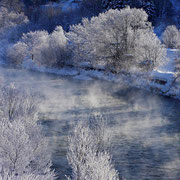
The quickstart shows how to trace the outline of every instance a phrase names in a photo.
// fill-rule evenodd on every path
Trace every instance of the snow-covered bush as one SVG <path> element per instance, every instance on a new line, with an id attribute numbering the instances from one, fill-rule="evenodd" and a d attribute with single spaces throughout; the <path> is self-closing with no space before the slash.
<path id="1" fill-rule="evenodd" d="M 29 118 L 32 119 L 28 122 L 34 122 L 35 119 L 36 121 L 36 102 L 34 96 L 35 95 L 32 95 L 26 91 L 25 90 L 21 90 L 17 88 L 12 84 L 11 85 L 3 87 L 1 87 L 0 92 L 0 103 L 1 117 L 2 117 L 10 121 L 16 119 L 18 119 L 22 117 L 26 117 L 25 119 Z"/>
<path id="2" fill-rule="evenodd" d="M 65 65 L 68 61 L 70 58 L 71 54 L 68 48 L 67 47 L 67 40 L 64 34 L 64 32 L 61 26 L 59 26 L 51 33 L 53 34 L 48 34 L 48 32 L 43 30 L 41 31 L 28 32 L 27 34 L 23 34 L 23 36 L 21 40 L 14 45 L 9 47 L 7 53 L 7 61 L 11 62 L 15 64 L 21 64 L 23 60 L 32 60 L 35 64 L 39 65 L 43 65 L 49 67 L 61 67 Z"/>
<path id="3" fill-rule="evenodd" d="M 52 60 L 54 61 L 54 64 L 50 64 L 58 67 L 62 67 L 66 65 L 70 59 L 71 55 L 71 53 L 68 48 L 67 45 L 67 38 L 66 38 L 63 30 L 61 26 L 57 26 L 55 30 L 48 36 L 50 36 L 49 47 L 49 55 L 50 53 L 49 61 Z M 47 61 L 48 61 L 46 54 L 42 53 L 42 54 Z"/>
<path id="4" fill-rule="evenodd" d="M 7 8 L 1 7 L 0 10 L 0 26 L 1 28 L 5 28 L 14 26 L 24 24 L 22 23 L 27 23 L 28 21 L 27 17 L 22 13 L 18 13 L 13 11 L 9 11 Z"/>
<path id="5" fill-rule="evenodd" d="M 162 39 L 165 45 L 169 48 L 180 48 L 180 29 L 179 31 L 175 25 L 170 25 L 172 26 L 168 26 L 165 31 L 164 31 L 162 35 Z"/>
<path id="6" fill-rule="evenodd" d="M 44 175 L 38 175 L 30 173 L 25 174 L 21 175 L 11 174 L 6 173 L 3 175 L 0 174 L 0 180 L 53 180 L 54 178 L 53 172 L 50 172 L 46 171 L 48 172 Z"/>
<path id="7" fill-rule="evenodd" d="M 92 17 L 89 21 L 88 19 L 83 19 L 82 24 L 75 25 L 71 26 L 70 31 L 67 35 L 69 42 L 73 49 L 77 60 L 90 61 L 93 65 L 100 64 L 106 64 L 108 68 L 115 69 L 113 70 L 118 71 L 124 69 L 129 69 L 132 65 L 134 66 L 147 59 L 146 55 L 140 56 L 144 58 L 138 59 L 136 57 L 137 51 L 139 51 L 136 47 L 141 45 L 139 39 L 141 35 L 140 31 L 146 31 L 146 34 L 154 32 L 153 31 L 151 23 L 148 22 L 148 15 L 141 9 L 137 9 L 135 8 L 131 9 L 128 7 L 121 10 L 110 10 L 104 13 L 98 14 L 100 15 L 96 17 Z M 152 43 L 146 48 L 150 51 L 154 45 Z M 155 45 L 160 47 L 158 48 L 163 48 L 161 44 Z M 153 59 L 155 66 L 157 61 Z M 163 57 L 159 57 L 159 58 L 161 61 Z M 151 35 L 147 36 L 152 39 Z M 146 52 L 143 50 L 142 54 Z"/>
<path id="8" fill-rule="evenodd" d="M 142 30 L 142 31 L 137 32 L 139 33 L 139 38 L 137 38 L 136 42 L 135 51 L 135 55 L 136 61 L 140 61 L 141 63 L 138 65 L 142 68 L 147 70 L 151 69 L 152 70 L 155 66 L 160 65 L 164 61 L 165 63 L 166 57 L 166 51 L 165 47 L 161 44 L 161 42 L 158 38 L 155 33 Z"/>
<path id="9" fill-rule="evenodd" d="M 41 51 L 42 49 L 46 49 L 48 48 L 49 40 L 49 35 L 47 31 L 41 30 L 43 31 L 39 31 L 29 32 L 27 34 L 23 34 L 23 36 L 21 42 L 23 42 L 24 46 L 25 44 L 27 48 L 27 59 L 31 59 L 31 60 L 36 62 L 40 64 L 41 64 L 41 60 L 43 63 L 43 59 L 41 57 Z"/>
<path id="10" fill-rule="evenodd" d="M 26 171 L 26 170 L 30 163 L 34 158 L 33 151 L 33 147 L 31 146 L 31 142 L 27 133 L 24 125 L 21 121 L 17 120 L 16 121 L 10 122 L 1 122 L 0 125 L 1 132 L 0 133 L 0 140 L 1 138 L 0 147 L 0 155 L 1 163 L 0 165 L 3 170 L 11 172 L 15 172 L 19 174 L 21 174 Z"/>
<path id="11" fill-rule="evenodd" d="M 27 53 L 27 45 L 25 43 L 21 42 L 17 42 L 16 44 L 10 45 L 8 47 L 6 51 L 6 60 L 8 64 L 14 64 L 18 65 L 22 64 L 23 61 L 27 55 L 28 51 Z"/>
<path id="12" fill-rule="evenodd" d="M 180 54 L 179 57 L 175 58 L 175 61 L 174 59 L 176 73 L 179 75 L 180 73 Z"/>
<path id="13" fill-rule="evenodd" d="M 8 47 L 9 43 L 13 43 L 17 41 L 21 36 L 24 28 L 27 24 L 28 22 L 28 18 L 22 13 L 20 13 L 8 10 L 8 9 L 2 6 L 1 8 L 0 6 L 0 46 L 0 58 L 3 60 L 5 60 L 6 56 L 6 53 L 5 53 Z M 4 45 L 1 45 L 2 44 Z"/>
<path id="14" fill-rule="evenodd" d="M 72 177 L 73 180 L 119 180 L 118 173 L 114 168 L 112 164 L 110 155 L 104 150 L 100 150 L 99 147 L 99 143 L 96 141 L 97 139 L 93 130 L 89 127 L 87 123 L 81 122 L 80 122 L 75 126 L 73 134 L 69 137 L 69 148 L 67 156 L 73 172 Z"/>
<path id="15" fill-rule="evenodd" d="M 1 0 L 0 3 L 0 7 L 4 7 L 8 9 L 9 11 L 13 11 L 19 13 L 21 13 L 24 8 L 24 4 L 23 1 L 19 0 Z"/>
<path id="16" fill-rule="evenodd" d="M 41 64 L 45 64 L 50 63 L 52 62 L 48 62 L 44 61 L 42 51 L 44 51 L 48 50 L 49 46 L 49 35 L 47 31 L 37 31 L 33 32 L 28 32 L 27 34 L 23 34 L 22 39 L 12 46 L 9 47 L 7 51 L 7 63 L 8 61 L 15 64 L 20 64 L 24 61 L 23 60 L 27 59 L 31 60 L 40 65 Z"/>
<path id="17" fill-rule="evenodd" d="M 37 122 L 37 116 L 36 112 L 37 110 L 35 102 L 33 96 L 29 94 L 25 91 L 19 90 L 12 85 L 7 87 L 2 87 L 0 91 L 0 140 L 0 176 L 3 180 L 6 175 L 10 176 L 14 174 L 14 176 L 24 177 L 28 176 L 32 177 L 41 176 L 47 176 L 50 180 L 54 180 L 54 172 L 50 170 L 51 164 L 51 153 L 48 147 L 48 139 L 43 135 L 41 126 Z"/>
<path id="18" fill-rule="evenodd" d="M 0 34 L 2 39 L 2 37 L 4 38 L 13 39 L 13 40 L 18 38 L 19 32 L 17 32 L 17 27 L 24 25 L 28 23 L 28 19 L 23 13 L 13 12 L 15 11 L 10 11 L 6 8 L 2 7 L 0 9 Z"/>

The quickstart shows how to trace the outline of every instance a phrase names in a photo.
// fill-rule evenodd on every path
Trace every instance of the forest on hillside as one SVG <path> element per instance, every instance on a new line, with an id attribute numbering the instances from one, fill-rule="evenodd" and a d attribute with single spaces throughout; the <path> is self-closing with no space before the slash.
<path id="1" fill-rule="evenodd" d="M 78 1 L 74 0 L 73 3 L 77 3 L 79 7 L 78 11 L 74 12 L 74 17 L 68 17 L 68 14 L 63 14 L 60 9 L 49 7 L 47 14 L 49 21 L 57 21 L 51 23 L 50 27 L 46 27 L 42 26 L 41 28 L 45 28 L 50 31 L 56 25 L 60 25 L 66 29 L 70 25 L 75 23 L 79 23 L 83 17 L 91 17 L 103 12 L 109 9 L 121 9 L 127 6 L 139 8 L 143 8 L 149 16 L 149 20 L 152 21 L 155 26 L 160 26 L 159 22 L 164 23 L 167 25 L 175 24 L 178 25 L 180 24 L 180 15 L 179 4 L 178 0 L 80 0 Z M 62 1 L 58 0 L 20 0 L 20 2 L 13 0 L 12 2 L 11 0 L 7 1 L 1 0 L 3 6 L 11 6 L 11 10 L 19 11 L 24 12 L 27 17 L 35 23 L 39 21 L 44 21 L 41 16 L 45 13 L 44 11 L 42 15 L 42 6 L 46 4 L 56 3 L 58 4 L 69 0 Z M 70 8 L 72 7 L 67 7 Z M 53 12 L 52 9 L 53 8 Z"/>

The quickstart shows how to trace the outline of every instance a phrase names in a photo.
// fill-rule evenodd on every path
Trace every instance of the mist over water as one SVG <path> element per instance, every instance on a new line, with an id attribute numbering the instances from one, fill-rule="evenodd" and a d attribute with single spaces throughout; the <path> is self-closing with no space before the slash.
<path id="1" fill-rule="evenodd" d="M 70 175 L 71 171 L 66 159 L 67 141 L 67 136 L 71 133 L 74 122 L 81 120 L 86 120 L 95 113 L 102 114 L 107 124 L 107 132 L 111 138 L 111 145 L 109 149 L 112 156 L 116 168 L 122 176 L 128 180 L 154 180 L 158 179 L 173 180 L 178 180 L 180 176 L 180 101 L 169 98 L 156 95 L 134 88 L 130 88 L 121 84 L 108 82 L 100 80 L 84 81 L 71 78 L 39 73 L 23 70 L 4 68 L 0 67 L 0 77 L 3 77 L 5 83 L 9 83 L 13 82 L 18 86 L 29 89 L 31 92 L 39 94 L 39 118 L 43 126 L 46 133 L 50 138 L 50 146 L 53 150 L 53 163 L 55 168 L 61 179 L 65 179 L 65 174 Z"/>

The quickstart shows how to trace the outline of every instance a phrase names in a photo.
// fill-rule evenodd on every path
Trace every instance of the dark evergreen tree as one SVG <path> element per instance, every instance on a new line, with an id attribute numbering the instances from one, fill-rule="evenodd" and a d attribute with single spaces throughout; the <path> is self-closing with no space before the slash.
<path id="1" fill-rule="evenodd" d="M 138 8 L 142 8 L 146 11 L 149 16 L 149 17 L 153 17 L 155 14 L 155 6 L 153 0 L 104 0 L 103 3 L 105 9 L 121 9 L 125 7 L 126 6 L 134 7 Z"/>
<path id="2" fill-rule="evenodd" d="M 143 0 L 142 3 L 141 8 L 143 8 L 149 16 L 150 18 L 154 17 L 156 12 L 155 8 L 155 4 L 154 4 L 153 0 Z"/>

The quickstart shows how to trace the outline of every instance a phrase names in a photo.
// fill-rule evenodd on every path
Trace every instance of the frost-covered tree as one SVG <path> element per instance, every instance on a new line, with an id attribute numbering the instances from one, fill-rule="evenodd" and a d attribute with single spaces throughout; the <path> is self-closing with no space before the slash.
<path id="1" fill-rule="evenodd" d="M 47 31 L 41 30 L 43 31 L 39 31 L 29 32 L 27 34 L 23 34 L 23 36 L 21 42 L 22 42 L 26 45 L 27 49 L 27 59 L 31 59 L 32 61 L 36 61 L 37 63 L 41 61 L 42 60 L 41 57 L 41 49 L 47 48 L 45 49 L 47 49 L 49 42 L 49 35 Z"/>
<path id="2" fill-rule="evenodd" d="M 96 142 L 97 146 L 97 151 L 101 151 L 100 152 L 108 149 L 108 145 L 109 147 L 110 145 L 111 140 L 110 142 L 111 137 L 109 133 L 107 133 L 106 128 L 107 128 L 106 126 L 107 120 L 106 122 L 102 114 L 96 113 L 92 113 L 90 117 L 88 119 L 88 127 L 93 131 L 94 137 L 94 142 Z"/>
<path id="3" fill-rule="evenodd" d="M 0 3 L 0 7 L 5 7 L 5 8 L 9 10 L 7 11 L 12 11 L 18 13 L 22 12 L 24 7 L 24 4 L 22 0 L 1 0 Z"/>
<path id="4" fill-rule="evenodd" d="M 24 91 L 17 89 L 12 85 L 7 87 L 1 88 L 1 92 L 0 97 L 1 101 L 0 106 L 0 159 L 0 177 L 5 178 L 3 177 L 7 175 L 11 177 L 12 175 L 21 177 L 25 177 L 29 175 L 31 177 L 46 176 L 51 178 L 48 179 L 53 180 L 54 178 L 54 172 L 50 170 L 51 164 L 51 154 L 48 148 L 48 139 L 43 135 L 41 125 L 37 123 L 37 116 L 36 112 L 37 110 L 33 96 Z"/>
<path id="5" fill-rule="evenodd" d="M 27 17 L 22 13 L 18 13 L 14 11 L 10 11 L 6 8 L 5 7 L 1 7 L 0 10 L 0 31 L 4 30 L 5 28 L 7 31 L 7 28 L 11 28 L 19 25 L 26 24 L 28 21 Z"/>
<path id="6" fill-rule="evenodd" d="M 165 47 L 161 44 L 161 42 L 158 38 L 155 33 L 142 30 L 142 31 L 137 32 L 139 33 L 139 38 L 137 38 L 135 48 L 135 56 L 136 60 L 141 62 L 140 65 L 140 67 L 145 69 L 147 70 L 151 69 L 151 70 L 156 66 L 162 64 L 166 61 L 166 51 Z"/>
<path id="7" fill-rule="evenodd" d="M 26 16 L 22 13 L 17 13 L 13 11 L 11 11 L 9 12 L 7 8 L 1 7 L 0 10 L 0 25 L 1 25 L 0 27 L 2 28 L 6 27 L 10 27 L 22 24 L 27 22 L 28 20 Z"/>
<path id="8" fill-rule="evenodd" d="M 89 124 L 82 122 L 80 122 L 75 126 L 73 134 L 69 137 L 69 148 L 67 156 L 73 172 L 72 177 L 73 180 L 119 180 L 118 173 L 114 168 L 112 164 L 110 155 L 104 150 L 104 151 L 99 149 L 99 143 L 95 140 L 97 139 L 93 131 L 88 125 Z"/>
<path id="9" fill-rule="evenodd" d="M 19 13 L 14 11 L 11 11 L 6 8 L 1 6 L 0 9 L 0 45 L 0 59 L 1 57 L 4 61 L 6 58 L 6 51 L 9 45 L 9 43 L 13 43 L 17 41 L 21 36 L 24 28 L 27 24 L 28 23 L 28 19 L 23 13 Z"/>
<path id="10" fill-rule="evenodd" d="M 14 174 L 4 173 L 4 175 L 1 175 L 0 173 L 0 180 L 51 180 L 55 179 L 53 177 L 53 175 L 54 177 L 53 172 L 50 172 L 46 171 L 48 172 L 44 175 L 38 175 L 30 173 L 25 174 L 21 175 Z"/>
<path id="11" fill-rule="evenodd" d="M 2 7 L 0 9 L 0 35 L 1 41 L 4 40 L 2 41 L 13 42 L 13 43 L 15 42 L 22 36 L 22 32 L 24 28 L 27 24 L 29 22 L 28 19 L 22 12 L 20 13 L 14 11 L 10 11 L 6 8 Z M 3 47 L 3 51 L 6 51 L 7 44 L 4 43 Z M 2 50 L 2 47 L 1 48 Z"/>
<path id="12" fill-rule="evenodd" d="M 28 91 L 21 90 L 17 88 L 12 84 L 11 85 L 3 87 L 1 87 L 0 96 L 0 102 L 1 116 L 4 116 L 2 117 L 9 120 L 9 121 L 20 118 L 21 117 L 26 117 L 31 119 L 30 123 L 31 122 L 34 122 L 33 121 L 36 117 L 36 102 L 34 96 L 27 92 Z"/>
<path id="13" fill-rule="evenodd" d="M 166 47 L 171 48 L 180 48 L 180 30 L 178 30 L 176 26 L 172 25 L 170 26 L 168 26 L 165 31 L 164 31 L 162 35 L 162 39 L 164 43 L 166 46 Z"/>
<path id="14" fill-rule="evenodd" d="M 134 66 L 140 63 L 145 60 L 151 60 L 146 58 L 144 54 L 144 59 L 137 59 L 136 56 L 138 50 L 137 46 L 140 46 L 139 38 L 143 39 L 144 34 L 138 33 L 144 30 L 148 35 L 148 33 L 152 34 L 153 30 L 151 25 L 148 21 L 148 16 L 144 10 L 135 8 L 131 9 L 128 7 L 121 10 L 110 10 L 104 13 L 101 13 L 98 17 L 93 17 L 89 20 L 87 19 L 83 19 L 82 24 L 75 25 L 71 27 L 69 33 L 67 33 L 67 36 L 76 56 L 76 59 L 79 60 L 90 61 L 94 65 L 98 63 L 104 64 L 109 68 L 113 69 L 117 72 L 124 69 L 128 70 L 132 65 Z M 155 45 L 151 43 L 147 47 L 150 52 L 150 49 Z M 154 61 L 154 65 L 157 65 L 158 61 L 155 61 L 158 59 L 154 59 L 150 61 Z M 160 43 L 156 45 L 161 49 L 163 47 Z M 159 56 L 158 60 L 162 60 L 164 56 Z M 142 53 L 146 53 L 143 50 Z M 153 37 L 149 35 L 148 37 Z"/>
<path id="15" fill-rule="evenodd" d="M 25 60 L 30 60 L 34 62 L 35 64 L 42 65 L 49 67 L 61 67 L 67 64 L 70 59 L 71 55 L 71 53 L 67 46 L 67 39 L 61 26 L 59 26 L 50 34 L 46 31 L 40 31 L 28 32 L 27 34 L 23 34 L 23 36 L 21 40 L 12 46 L 9 47 L 7 51 L 7 60 L 12 63 L 16 64 L 20 64 Z"/>
<path id="16" fill-rule="evenodd" d="M 49 35 L 47 31 L 37 31 L 33 32 L 28 32 L 27 34 L 23 34 L 23 35 L 20 41 L 13 45 L 10 45 L 8 49 L 7 50 L 7 62 L 9 62 L 13 64 L 20 64 L 25 60 L 30 60 L 34 61 L 38 64 L 41 64 L 42 60 L 43 62 L 42 56 L 42 52 L 41 54 L 42 49 L 46 49 L 47 50 L 49 46 Z"/>
<path id="17" fill-rule="evenodd" d="M 68 48 L 67 45 L 67 37 L 66 39 L 64 31 L 61 26 L 57 26 L 55 30 L 50 35 L 49 49 L 50 51 L 51 57 L 49 57 L 49 61 L 50 59 L 50 58 L 54 60 L 54 66 L 58 67 L 62 67 L 66 65 L 67 64 L 69 59 L 70 59 L 71 53 Z"/>
<path id="18" fill-rule="evenodd" d="M 28 49 L 26 44 L 22 42 L 18 42 L 15 44 L 9 45 L 6 51 L 6 60 L 8 64 L 21 65 L 26 57 L 28 53 L 27 49 Z"/>
<path id="19" fill-rule="evenodd" d="M 180 77 L 180 52 L 177 52 L 177 56 L 174 60 L 175 68 L 175 70 L 178 76 Z M 178 80 L 179 80 L 179 79 L 178 78 Z"/>

